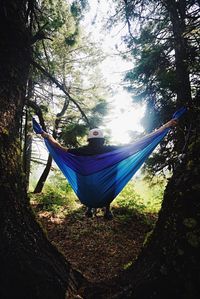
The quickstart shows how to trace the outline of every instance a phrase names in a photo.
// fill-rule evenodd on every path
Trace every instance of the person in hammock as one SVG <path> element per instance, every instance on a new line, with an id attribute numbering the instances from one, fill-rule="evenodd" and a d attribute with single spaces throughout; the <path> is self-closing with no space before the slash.
<path id="1" fill-rule="evenodd" d="M 120 147 L 121 146 L 105 145 L 104 146 L 105 139 L 102 130 L 98 129 L 99 128 L 95 128 L 91 130 L 90 129 L 88 136 L 88 144 L 84 146 L 78 148 L 70 149 L 66 147 L 63 146 L 59 143 L 49 134 L 45 132 L 41 134 L 43 138 L 47 138 L 54 146 L 72 154 L 79 156 L 88 156 L 100 154 L 112 151 Z M 177 124 L 177 120 L 175 119 L 171 119 L 171 120 L 156 130 L 156 132 L 161 132 L 165 130 L 167 128 L 175 126 Z M 110 221 L 113 217 L 112 213 L 110 209 L 110 203 L 105 206 L 104 218 Z M 87 207 L 87 210 L 85 215 L 88 217 L 93 217 L 93 211 L 92 207 Z M 154 132 L 149 134 L 149 138 L 151 135 L 155 133 L 155 131 Z"/>
<path id="2" fill-rule="evenodd" d="M 100 154 L 104 153 L 109 152 L 118 148 L 120 147 L 118 146 L 104 145 L 105 139 L 102 130 L 98 128 L 93 128 L 95 129 L 90 130 L 88 136 L 88 144 L 84 146 L 78 148 L 68 149 L 68 148 L 61 145 L 50 135 L 48 133 L 44 132 L 41 134 L 43 138 L 47 138 L 53 145 L 69 153 L 71 153 L 78 156 L 88 156 Z M 105 205 L 104 218 L 110 221 L 113 217 L 112 213 L 110 209 L 110 204 Z M 96 210 L 91 207 L 87 207 L 87 210 L 85 214 L 88 217 L 93 217 L 93 211 L 95 211 Z"/>

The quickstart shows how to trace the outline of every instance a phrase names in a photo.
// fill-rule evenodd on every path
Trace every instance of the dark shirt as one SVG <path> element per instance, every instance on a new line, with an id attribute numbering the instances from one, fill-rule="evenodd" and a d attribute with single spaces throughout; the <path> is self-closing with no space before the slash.
<path id="1" fill-rule="evenodd" d="M 116 149 L 120 148 L 120 146 L 106 146 L 106 145 L 95 147 L 96 146 L 87 145 L 85 146 L 73 149 L 68 149 L 68 152 L 78 156 L 87 156 L 100 154 L 112 151 Z"/>

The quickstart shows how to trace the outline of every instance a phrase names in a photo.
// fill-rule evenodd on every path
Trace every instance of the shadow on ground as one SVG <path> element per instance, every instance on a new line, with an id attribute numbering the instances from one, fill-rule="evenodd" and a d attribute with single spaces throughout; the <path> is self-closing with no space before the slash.
<path id="1" fill-rule="evenodd" d="M 62 215 L 49 211 L 42 210 L 36 205 L 34 208 L 39 220 L 46 231 L 51 242 L 55 244 L 74 268 L 78 270 L 87 278 L 89 282 L 93 283 L 106 281 L 119 275 L 122 270 L 129 268 L 138 255 L 148 232 L 151 231 L 156 220 L 156 215 L 143 215 L 133 210 L 127 208 L 113 207 L 114 220 L 105 220 L 103 216 L 103 212 L 99 209 L 96 216 L 92 218 L 85 218 L 85 208 L 81 206 L 77 209 L 73 211 L 66 210 Z"/>

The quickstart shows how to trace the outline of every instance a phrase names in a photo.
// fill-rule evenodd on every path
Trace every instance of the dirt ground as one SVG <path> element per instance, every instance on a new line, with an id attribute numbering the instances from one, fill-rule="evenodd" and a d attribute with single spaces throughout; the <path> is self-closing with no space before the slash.
<path id="1" fill-rule="evenodd" d="M 146 217 L 132 211 L 127 211 L 123 209 L 113 209 L 114 216 L 113 220 L 105 220 L 100 209 L 94 218 L 86 218 L 84 208 L 79 209 L 63 216 L 59 216 L 47 211 L 37 211 L 38 217 L 47 233 L 48 237 L 66 257 L 67 261 L 71 263 L 73 267 L 78 270 L 92 283 L 104 281 L 118 276 L 121 271 L 128 268 L 138 256 L 146 236 L 151 229 L 156 220 L 156 215 L 146 215 Z"/>

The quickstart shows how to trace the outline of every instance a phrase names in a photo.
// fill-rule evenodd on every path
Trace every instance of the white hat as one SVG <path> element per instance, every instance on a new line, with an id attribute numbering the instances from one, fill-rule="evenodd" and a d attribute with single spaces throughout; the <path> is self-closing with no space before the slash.
<path id="1" fill-rule="evenodd" d="M 88 139 L 99 138 L 104 138 L 102 130 L 97 128 L 93 128 L 95 129 L 90 130 L 88 135 Z"/>

